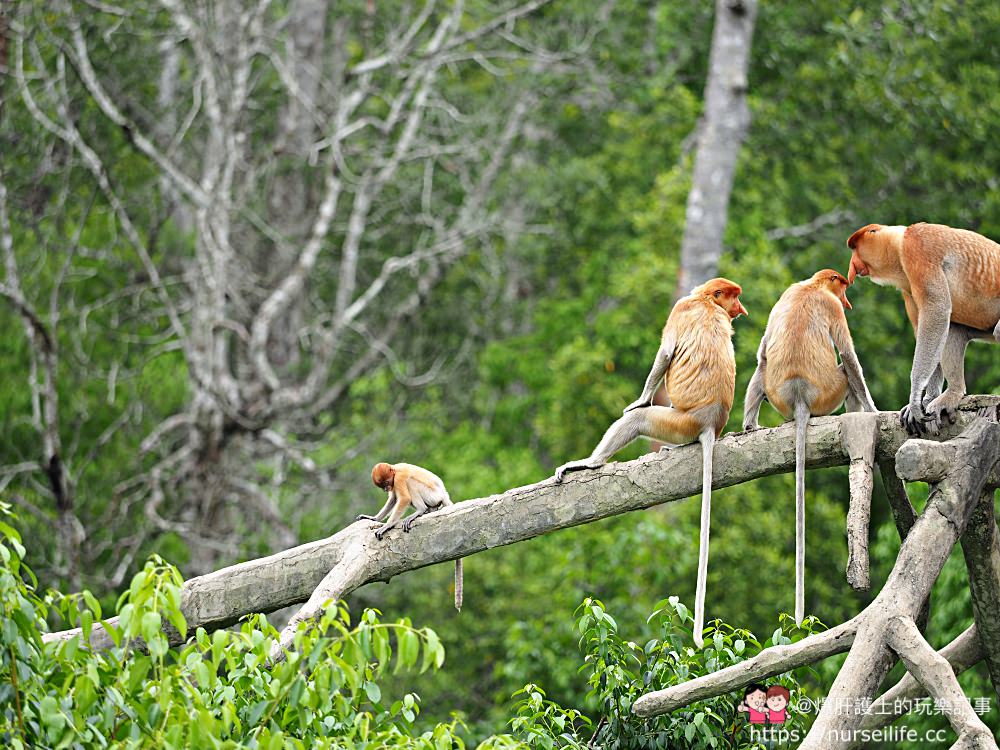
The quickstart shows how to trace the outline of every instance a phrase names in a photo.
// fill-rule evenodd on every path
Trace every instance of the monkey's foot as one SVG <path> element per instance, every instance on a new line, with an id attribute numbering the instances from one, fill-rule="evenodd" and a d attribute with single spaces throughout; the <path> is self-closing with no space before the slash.
<path id="1" fill-rule="evenodd" d="M 918 437 L 927 434 L 936 435 L 940 429 L 940 422 L 936 414 L 926 414 L 921 406 L 910 404 L 900 409 L 900 423 L 908 434 Z"/>
<path id="2" fill-rule="evenodd" d="M 942 426 L 955 424 L 958 414 L 958 403 L 962 397 L 956 399 L 949 397 L 947 391 L 936 398 L 926 406 L 927 413 L 937 420 L 938 424 Z"/>
<path id="3" fill-rule="evenodd" d="M 561 484 L 566 473 L 579 470 L 588 469 L 599 468 L 599 465 L 590 464 L 586 461 L 574 461 L 563 465 L 557 468 L 555 472 L 555 484 Z"/>
<path id="4" fill-rule="evenodd" d="M 633 410 L 650 406 L 653 403 L 649 400 L 640 398 L 628 405 L 623 411 L 623 415 Z"/>
<path id="5" fill-rule="evenodd" d="M 355 521 L 369 520 L 373 521 L 378 520 L 375 516 L 361 514 L 356 517 Z"/>

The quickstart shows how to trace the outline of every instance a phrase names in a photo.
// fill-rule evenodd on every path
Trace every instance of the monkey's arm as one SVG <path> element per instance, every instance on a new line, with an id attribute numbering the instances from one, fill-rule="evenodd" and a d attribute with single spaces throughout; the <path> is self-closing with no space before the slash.
<path id="1" fill-rule="evenodd" d="M 749 383 L 744 400 L 744 412 L 743 431 L 758 429 L 759 425 L 758 419 L 760 407 L 766 399 L 765 387 L 767 334 L 766 330 L 759 346 L 757 356 L 758 365 Z"/>
<path id="2" fill-rule="evenodd" d="M 407 485 L 407 477 L 401 477 L 397 471 L 396 481 L 393 494 L 396 500 L 395 505 L 392 510 L 387 521 L 375 531 L 375 535 L 380 541 L 388 531 L 396 526 L 411 503 L 411 497 Z"/>
<path id="3" fill-rule="evenodd" d="M 651 405 L 656 391 L 670 366 L 676 344 L 676 338 L 672 331 L 667 331 L 664 335 L 642 392 L 639 398 L 624 409 L 623 414 L 635 409 Z"/>
<path id="4" fill-rule="evenodd" d="M 924 402 L 929 402 L 939 396 L 942 390 L 944 377 L 940 363 L 936 368 L 925 391 L 924 398 Z M 910 321 L 915 334 L 918 330 L 919 316 L 919 312 L 911 294 L 901 290 L 901 294 L 904 302 L 905 311 Z"/>
<path id="5" fill-rule="evenodd" d="M 911 389 L 909 403 L 900 413 L 900 420 L 904 428 L 911 434 L 918 435 L 929 429 L 936 434 L 938 427 L 934 418 L 926 414 L 923 405 L 925 392 L 936 370 L 940 366 L 949 330 L 951 311 L 950 289 L 944 271 L 938 268 L 927 272 L 924 279 L 911 279 L 914 301 L 919 309 L 915 351 L 911 373 Z"/>
<path id="6" fill-rule="evenodd" d="M 381 522 L 388 516 L 391 508 L 396 501 L 395 495 L 394 491 L 390 491 L 386 503 L 380 511 L 374 516 L 362 514 L 357 516 L 356 520 L 369 520 Z"/>
<path id="7" fill-rule="evenodd" d="M 867 386 L 860 363 L 857 357 L 845 319 L 835 323 L 831 331 L 831 336 L 839 353 L 847 380 L 849 397 L 848 404 L 848 411 L 855 410 L 870 412 L 877 411 Z"/>

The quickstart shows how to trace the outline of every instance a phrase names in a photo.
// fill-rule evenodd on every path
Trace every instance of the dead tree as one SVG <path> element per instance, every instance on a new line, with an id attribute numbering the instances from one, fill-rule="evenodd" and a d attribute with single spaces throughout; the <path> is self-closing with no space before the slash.
<path id="1" fill-rule="evenodd" d="M 877 710 L 898 698 L 928 693 L 956 707 L 951 719 L 961 747 L 997 747 L 975 713 L 963 707 L 955 674 L 985 659 L 996 685 L 1000 639 L 979 637 L 979 633 L 996 633 L 999 609 L 1000 546 L 993 516 L 993 487 L 1000 483 L 1000 426 L 977 417 L 979 407 L 1000 403 L 998 396 L 966 398 L 958 423 L 941 437 L 942 442 L 906 439 L 895 412 L 810 419 L 806 458 L 809 468 L 866 464 L 852 471 L 852 503 L 864 504 L 873 468 L 894 460 L 894 481 L 931 481 L 933 489 L 925 510 L 914 521 L 909 501 L 889 491 L 903 543 L 891 576 L 872 604 L 853 619 L 793 644 L 770 648 L 739 664 L 639 699 L 633 710 L 642 717 L 664 713 L 840 653 L 851 652 L 804 747 L 852 747 L 851 741 L 831 742 L 829 737 L 858 737 L 860 731 L 880 727 L 897 717 Z M 427 517 L 409 534 L 393 534 L 377 542 L 368 523 L 356 523 L 326 539 L 189 580 L 183 588 L 182 609 L 190 627 L 213 629 L 227 626 L 247 614 L 307 602 L 281 637 L 289 645 L 296 624 L 313 618 L 328 600 L 341 598 L 367 583 L 389 580 L 400 573 L 607 517 L 697 495 L 702 474 L 698 446 L 687 446 L 627 463 L 612 463 L 597 471 L 581 472 L 559 486 L 548 480 L 486 498 L 466 501 Z M 919 629 L 929 592 L 954 544 L 962 541 L 973 587 L 975 625 L 938 653 L 927 643 Z M 717 443 L 713 486 L 723 487 L 794 470 L 794 428 L 789 425 L 726 436 Z M 879 699 L 877 689 L 897 657 L 905 663 L 910 674 Z M 867 571 L 867 548 L 856 543 L 851 570 Z M 865 714 L 835 710 L 837 706 L 856 706 L 861 700 L 873 705 Z M 111 641 L 96 627 L 91 642 L 101 648 Z M 868 536 L 857 520 L 865 513 L 853 513 L 856 535 Z M 72 637 L 78 630 L 47 635 L 48 640 Z"/>
<path id="2" fill-rule="evenodd" d="M 138 346 L 152 359 L 170 351 L 185 379 L 186 402 L 149 415 L 139 454 L 111 490 L 106 523 L 128 526 L 126 550 L 103 548 L 104 582 L 117 585 L 140 549 L 159 533 L 177 532 L 190 541 L 192 570 L 212 570 L 218 557 L 235 557 L 239 540 L 259 527 L 278 530 L 270 544 L 291 545 L 296 539 L 277 505 L 280 487 L 269 478 L 294 475 L 314 490 L 331 480 L 338 459 L 319 467 L 308 455 L 337 425 L 330 417 L 353 383 L 385 364 L 407 385 L 431 380 L 448 354 L 429 345 L 417 355 L 411 327 L 436 290 L 474 250 L 519 234 L 530 219 L 504 179 L 537 107 L 536 80 L 571 70 L 588 37 L 574 29 L 553 53 L 544 42 L 558 36 L 553 26 L 528 20 L 550 0 L 510 0 L 482 9 L 431 1 L 354 11 L 317 1 L 162 0 L 158 3 L 81 5 L 61 0 L 15 4 L 4 18 L 4 110 L 44 145 L 33 150 L 60 158 L 36 160 L 94 191 L 98 210 L 115 226 L 107 254 L 122 260 L 116 272 L 140 285 L 132 294 L 155 311 Z M 50 474 L 72 561 L 72 482 L 64 478 L 55 388 L 38 387 L 38 429 L 46 438 L 43 460 L 0 466 L 0 481 L 26 485 Z M 57 314 L 24 292 L 9 262 L 0 295 L 13 304 L 25 323 L 40 381 L 55 372 Z M 29 222 L 23 198 L 10 204 L 15 232 Z M 83 562 L 69 567 L 94 570 L 93 545 L 83 546 Z M 53 206 L 53 214 L 77 216 L 70 191 L 69 206 Z M 16 241 L 6 257 L 31 257 Z M 135 86 L 136 68 L 157 86 Z M 460 73 L 475 70 L 475 96 Z M 85 327 L 87 315 L 76 306 L 73 322 Z M 138 167 L 123 173 L 124 153 Z M 86 363 L 115 371 L 121 363 Z M 162 41 L 151 49 L 143 40 L 147 35 Z"/>
<path id="3" fill-rule="evenodd" d="M 690 289 L 716 275 L 727 221 L 728 209 L 740 148 L 750 126 L 750 112 L 747 100 L 750 52 L 757 11 L 757 0 L 717 0 L 715 4 L 715 21 L 704 97 L 705 107 L 698 129 L 691 188 L 688 195 L 685 224 L 675 299 L 684 296 Z"/>

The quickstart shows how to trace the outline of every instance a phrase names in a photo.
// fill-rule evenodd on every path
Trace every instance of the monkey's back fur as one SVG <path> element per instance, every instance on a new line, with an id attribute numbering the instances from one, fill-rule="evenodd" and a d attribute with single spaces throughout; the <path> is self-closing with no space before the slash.
<path id="1" fill-rule="evenodd" d="M 841 303 L 832 292 L 806 281 L 794 284 L 785 291 L 770 313 L 767 330 L 774 332 L 768 339 L 766 351 L 768 365 L 765 376 L 765 392 L 772 406 L 788 420 L 794 416 L 795 401 L 801 399 L 807 403 L 811 416 L 828 415 L 843 402 L 847 389 L 846 376 L 840 372 L 830 328 L 830 319 L 846 321 Z"/>
<path id="2" fill-rule="evenodd" d="M 952 302 L 951 320 L 979 330 L 991 330 L 1000 319 L 1000 245 L 976 232 L 936 224 L 918 223 L 908 227 L 903 236 L 902 264 L 910 280 L 923 277 L 930 266 L 937 265 L 957 271 L 948 275 Z"/>
<path id="3" fill-rule="evenodd" d="M 663 333 L 672 333 L 676 341 L 673 358 L 665 380 L 667 394 L 673 407 L 677 410 L 696 413 L 705 407 L 715 408 L 718 413 L 713 415 L 717 435 L 721 434 L 733 404 L 736 366 L 732 341 L 733 329 L 731 320 L 726 311 L 706 296 L 689 296 L 679 301 L 671 312 Z M 693 425 L 690 440 L 697 437 L 698 429 Z"/>

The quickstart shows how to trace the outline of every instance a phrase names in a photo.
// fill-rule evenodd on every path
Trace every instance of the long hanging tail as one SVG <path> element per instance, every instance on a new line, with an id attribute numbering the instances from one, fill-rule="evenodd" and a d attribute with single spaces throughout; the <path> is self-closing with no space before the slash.
<path id="1" fill-rule="evenodd" d="M 807 426 L 810 415 L 809 406 L 802 400 L 797 400 L 794 415 L 796 427 L 796 463 L 795 476 L 796 514 L 795 537 L 796 546 L 795 567 L 795 620 L 798 627 L 804 619 L 805 538 L 805 462 Z"/>
<path id="2" fill-rule="evenodd" d="M 713 450 L 715 441 L 715 433 L 711 429 L 700 435 L 699 439 L 702 445 L 703 453 L 703 483 L 700 528 L 699 555 L 696 589 L 694 627 L 694 644 L 699 648 L 703 647 L 704 612 L 708 562 L 711 512 Z"/>
<path id="3" fill-rule="evenodd" d="M 454 601 L 456 610 L 461 611 L 463 602 L 464 586 L 463 560 L 460 558 L 455 560 L 454 590 L 455 588 Z"/>

